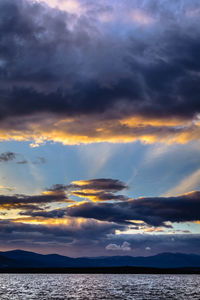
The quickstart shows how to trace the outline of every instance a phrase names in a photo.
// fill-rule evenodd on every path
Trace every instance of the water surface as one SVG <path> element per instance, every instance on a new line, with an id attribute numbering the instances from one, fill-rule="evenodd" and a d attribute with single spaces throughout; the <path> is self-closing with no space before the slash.
<path id="1" fill-rule="evenodd" d="M 152 300 L 163 300 L 174 299 L 181 300 L 200 299 L 200 275 L 141 275 L 134 274 L 130 275 L 126 274 L 123 275 L 113 274 L 33 274 L 0 274 L 0 300 L 31 300 L 35 299 L 40 300 L 54 299 L 59 300 L 68 299 L 72 300 L 75 299 L 79 300 L 88 299 L 95 300 L 102 299 L 102 300 L 106 299 L 110 300 L 114 299 L 133 300 L 147 299 Z"/>

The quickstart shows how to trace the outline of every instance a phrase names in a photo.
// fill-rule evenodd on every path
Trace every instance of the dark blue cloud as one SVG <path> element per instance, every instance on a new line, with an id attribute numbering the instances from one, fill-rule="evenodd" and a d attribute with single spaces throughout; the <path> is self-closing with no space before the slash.
<path id="1" fill-rule="evenodd" d="M 106 246 L 110 244 L 123 244 L 124 242 L 128 242 L 131 249 L 128 253 L 131 255 L 151 255 L 163 252 L 199 253 L 200 239 L 198 234 L 184 234 L 168 235 L 164 234 L 160 235 L 140 234 L 136 234 L 132 235 L 128 234 L 123 234 L 115 235 L 115 230 L 123 230 L 123 227 L 118 225 L 101 222 L 97 222 L 93 220 L 87 221 L 89 222 L 78 223 L 74 220 L 68 225 L 58 226 L 60 225 L 45 225 L 25 224 L 18 222 L 14 222 L 6 220 L 0 220 L 0 242 L 5 248 L 14 249 L 18 248 L 25 249 L 30 249 L 49 253 L 49 247 L 51 248 L 51 252 L 54 251 L 67 255 L 74 256 L 88 256 L 109 255 L 113 255 L 110 251 L 106 250 Z M 122 254 L 119 250 L 116 254 Z M 151 250 L 146 250 L 148 246 Z"/>
<path id="2" fill-rule="evenodd" d="M 8 152 L 10 151 L 2 153 L 0 155 L 0 162 L 6 162 L 14 160 L 16 158 L 16 154 L 12 152 Z"/>
<path id="3" fill-rule="evenodd" d="M 27 116 L 44 112 L 67 116 L 83 114 L 102 114 L 114 118 L 130 114 L 151 117 L 166 117 L 175 116 L 187 118 L 192 118 L 200 111 L 199 102 L 199 78 L 198 73 L 200 69 L 200 42 L 197 18 L 187 17 L 186 12 L 191 10 L 191 3 L 183 2 L 184 11 L 177 6 L 173 9 L 168 5 L 154 2 L 150 5 L 145 2 L 141 5 L 130 6 L 130 9 L 139 8 L 154 15 L 165 16 L 165 21 L 158 26 L 162 26 L 159 32 L 155 25 L 146 30 L 132 26 L 134 30 L 128 30 L 124 24 L 126 34 L 123 39 L 114 32 L 109 32 L 102 26 L 105 36 L 100 33 L 100 23 L 95 23 L 88 11 L 83 20 L 66 12 L 50 8 L 46 5 L 23 0 L 2 0 L 0 10 L 1 17 L 0 30 L 1 35 L 0 42 L 0 89 L 1 93 L 0 112 L 1 119 L 23 115 Z M 73 18 L 76 25 L 71 31 L 70 26 Z M 193 10 L 198 8 L 196 1 L 191 1 L 193 5 Z"/>
<path id="4" fill-rule="evenodd" d="M 199 221 L 200 205 L 200 192 L 196 192 L 192 192 L 181 196 L 173 197 L 157 197 L 145 198 L 131 199 L 127 201 L 120 202 L 114 203 L 94 203 L 88 202 L 77 205 L 70 206 L 66 210 L 66 215 L 76 217 L 93 218 L 98 220 L 105 221 L 120 223 L 125 224 L 131 224 L 130 220 L 140 220 L 150 225 L 157 226 L 168 226 L 164 223 L 168 221 L 173 222 Z"/>

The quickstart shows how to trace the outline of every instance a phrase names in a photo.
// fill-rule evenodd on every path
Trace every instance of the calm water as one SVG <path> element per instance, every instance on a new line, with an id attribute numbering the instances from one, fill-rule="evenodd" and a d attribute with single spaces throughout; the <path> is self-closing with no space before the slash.
<path id="1" fill-rule="evenodd" d="M 200 276 L 196 275 L 119 275 L 79 274 L 81 275 L 67 274 L 62 275 L 56 274 L 36 274 L 0 274 L 0 299 L 18 300 L 31 299 L 43 300 L 50 299 L 55 299 L 59 300 L 64 299 L 92 299 L 96 300 L 101 299 L 125 299 L 137 300 L 142 299 L 159 300 L 175 299 L 179 300 L 183 299 L 187 300 L 192 299 L 200 299 Z"/>

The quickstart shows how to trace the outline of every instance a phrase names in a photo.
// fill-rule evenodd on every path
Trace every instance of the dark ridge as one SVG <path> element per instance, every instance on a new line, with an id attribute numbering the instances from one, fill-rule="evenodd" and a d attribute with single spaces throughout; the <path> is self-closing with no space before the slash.
<path id="1" fill-rule="evenodd" d="M 34 269 L 49 270 L 59 270 L 63 269 L 67 270 L 71 270 L 72 268 L 90 270 L 101 269 L 103 270 L 104 268 L 112 270 L 112 268 L 124 268 L 125 266 L 129 268 L 146 268 L 149 270 L 153 268 L 158 269 L 183 269 L 188 268 L 193 270 L 200 269 L 200 255 L 191 254 L 175 253 L 162 253 L 157 255 L 145 257 L 121 256 L 99 257 L 95 257 L 91 258 L 87 257 L 73 258 L 60 255 L 56 254 L 49 254 L 45 255 L 32 252 L 25 251 L 19 250 L 12 250 L 14 251 L 0 252 L 0 270 L 18 270 L 23 269 L 30 270 Z"/>

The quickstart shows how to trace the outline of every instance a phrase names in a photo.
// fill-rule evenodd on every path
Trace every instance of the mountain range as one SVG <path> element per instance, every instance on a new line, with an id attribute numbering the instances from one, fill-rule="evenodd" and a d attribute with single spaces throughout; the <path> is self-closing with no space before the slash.
<path id="1" fill-rule="evenodd" d="M 0 270 L 9 269 L 42 268 L 85 268 L 126 267 L 162 268 L 200 268 L 200 255 L 191 254 L 173 253 L 163 253 L 152 256 L 145 257 L 121 256 L 96 257 L 88 258 L 90 257 L 73 258 L 60 255 L 56 254 L 49 254 L 45 255 L 21 250 L 11 250 L 13 251 L 0 252 Z"/>

